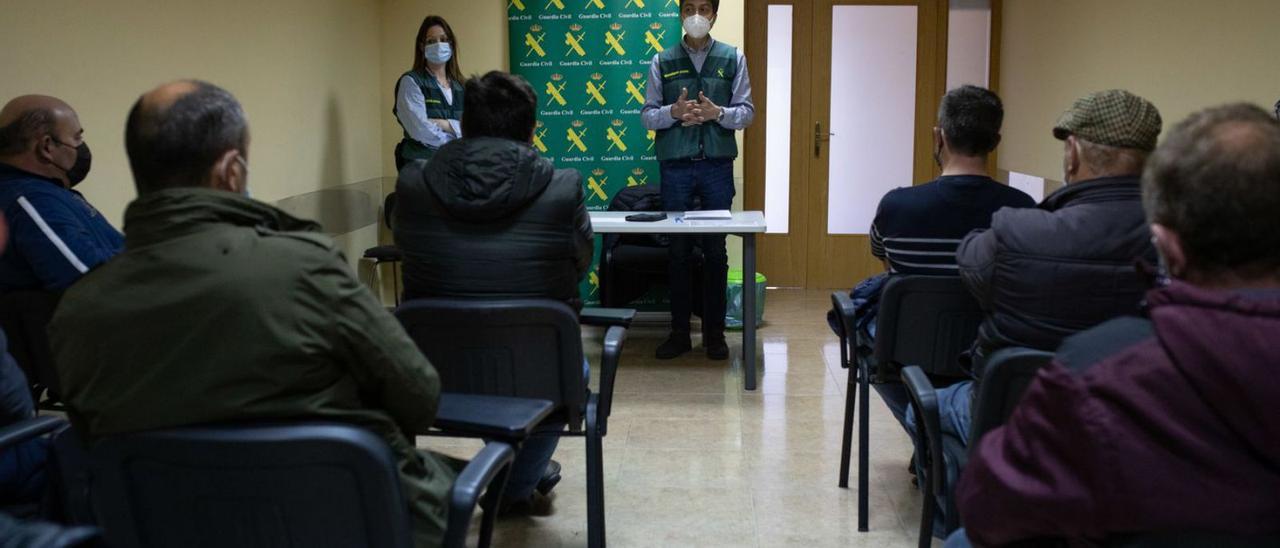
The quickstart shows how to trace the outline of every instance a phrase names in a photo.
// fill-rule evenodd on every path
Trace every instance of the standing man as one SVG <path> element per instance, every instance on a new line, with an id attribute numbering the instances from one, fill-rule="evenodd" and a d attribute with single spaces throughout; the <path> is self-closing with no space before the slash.
<path id="1" fill-rule="evenodd" d="M 734 131 L 747 127 L 755 117 L 745 56 L 736 47 L 716 41 L 708 35 L 717 17 L 719 0 L 682 0 L 680 6 L 685 34 L 679 47 L 670 48 L 653 56 L 641 118 L 646 129 L 656 131 L 656 152 L 660 164 L 662 205 L 668 211 L 695 210 L 694 199 L 700 200 L 700 210 L 729 210 L 734 196 L 733 163 L 738 154 Z M 704 259 L 703 345 L 708 358 L 726 360 L 729 353 L 724 337 L 726 297 L 727 257 L 724 234 L 698 236 Z M 692 349 L 690 336 L 691 292 L 689 261 L 694 237 L 672 237 L 669 268 L 672 323 L 670 337 L 655 350 L 657 359 L 672 359 Z"/>

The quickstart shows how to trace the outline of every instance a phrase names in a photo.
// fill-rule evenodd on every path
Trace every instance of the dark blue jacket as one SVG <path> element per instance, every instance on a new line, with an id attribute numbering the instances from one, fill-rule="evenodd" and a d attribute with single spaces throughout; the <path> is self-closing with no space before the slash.
<path id="1" fill-rule="evenodd" d="M 77 192 L 63 187 L 59 181 L 24 171 L 5 164 L 0 164 L 0 208 L 8 223 L 10 235 L 8 246 L 0 257 L 0 292 L 29 289 L 63 290 L 92 268 L 116 255 L 124 245 L 122 235 Z"/>

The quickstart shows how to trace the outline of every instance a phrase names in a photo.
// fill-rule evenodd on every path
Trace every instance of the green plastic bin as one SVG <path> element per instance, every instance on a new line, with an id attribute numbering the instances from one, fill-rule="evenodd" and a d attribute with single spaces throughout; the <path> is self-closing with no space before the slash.
<path id="1" fill-rule="evenodd" d="M 744 281 L 742 269 L 730 269 L 727 276 L 726 315 L 725 320 L 727 330 L 743 330 L 743 309 Z M 765 306 L 765 297 L 766 277 L 761 273 L 757 272 L 755 276 L 756 286 L 756 322 L 757 328 L 762 325 Z"/>

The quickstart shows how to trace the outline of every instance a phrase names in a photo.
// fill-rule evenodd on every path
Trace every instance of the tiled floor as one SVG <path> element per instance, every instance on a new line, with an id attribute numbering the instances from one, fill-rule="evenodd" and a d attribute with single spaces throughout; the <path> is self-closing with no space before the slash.
<path id="1" fill-rule="evenodd" d="M 730 334 L 733 362 L 705 361 L 700 349 L 674 361 L 656 361 L 651 355 L 666 333 L 662 325 L 637 326 L 630 331 L 617 380 L 615 401 L 604 446 L 608 543 L 613 546 L 837 546 L 914 547 L 921 498 L 910 485 L 906 465 L 911 453 L 910 441 L 872 391 L 870 532 L 859 533 L 856 526 L 856 437 L 850 490 L 837 487 L 846 372 L 838 364 L 838 341 L 825 324 L 829 291 L 768 290 L 766 324 L 760 330 L 763 367 L 757 392 L 743 392 L 739 334 Z M 584 447 L 581 439 L 563 439 L 556 457 L 565 467 L 549 515 L 499 519 L 494 545 L 506 547 L 586 546 Z M 476 442 L 422 439 L 423 445 L 462 456 L 477 449 Z M 584 334 L 591 356 L 598 356 L 597 332 Z"/>

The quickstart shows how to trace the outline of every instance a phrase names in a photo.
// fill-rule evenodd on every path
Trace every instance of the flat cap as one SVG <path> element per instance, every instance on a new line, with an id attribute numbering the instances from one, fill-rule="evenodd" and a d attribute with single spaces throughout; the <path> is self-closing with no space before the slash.
<path id="1" fill-rule="evenodd" d="M 1075 101 L 1071 108 L 1064 112 L 1053 128 L 1054 137 L 1064 141 L 1070 134 L 1093 143 L 1117 147 L 1151 151 L 1155 149 L 1158 136 L 1162 128 L 1162 119 L 1156 107 L 1147 100 L 1124 90 L 1108 90 L 1092 93 Z"/>

